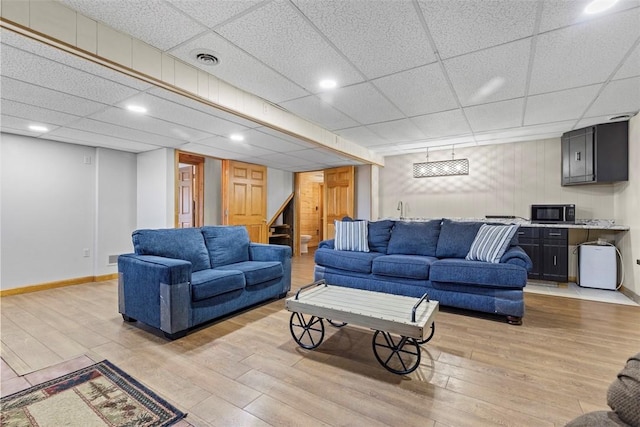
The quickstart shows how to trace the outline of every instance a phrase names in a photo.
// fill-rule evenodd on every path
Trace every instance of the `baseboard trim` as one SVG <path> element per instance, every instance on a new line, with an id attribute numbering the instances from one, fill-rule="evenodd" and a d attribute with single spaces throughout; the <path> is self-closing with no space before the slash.
<path id="1" fill-rule="evenodd" d="M 4 290 L 0 290 L 0 297 L 22 294 L 63 287 L 75 285 L 99 282 L 117 279 L 118 275 L 117 273 L 97 276 L 90 276 L 68 279 L 57 281 L 9 289 Z"/>
<path id="2" fill-rule="evenodd" d="M 626 288 L 622 285 L 619 290 L 622 294 L 626 296 L 635 302 L 639 304 L 640 304 L 640 295 L 636 294 L 632 291 L 630 289 Z"/>

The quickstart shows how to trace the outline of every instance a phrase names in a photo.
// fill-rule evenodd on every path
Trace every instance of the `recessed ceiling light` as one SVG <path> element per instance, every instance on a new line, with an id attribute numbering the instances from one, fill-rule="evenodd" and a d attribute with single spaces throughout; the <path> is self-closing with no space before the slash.
<path id="1" fill-rule="evenodd" d="M 127 110 L 137 113 L 146 113 L 147 111 L 147 109 L 145 107 L 138 105 L 131 104 L 126 106 Z"/>
<path id="2" fill-rule="evenodd" d="M 321 80 L 319 83 L 320 88 L 325 89 L 332 89 L 336 87 L 337 87 L 337 83 L 335 80 L 329 79 L 323 79 L 325 80 Z"/>
<path id="3" fill-rule="evenodd" d="M 244 141 L 244 136 L 240 134 L 232 134 L 228 137 L 233 141 Z"/>
<path id="4" fill-rule="evenodd" d="M 619 0 L 594 0 L 585 7 L 584 12 L 587 14 L 594 14 L 602 12 L 612 7 Z"/>
<path id="5" fill-rule="evenodd" d="M 40 125 L 29 125 L 29 129 L 36 132 L 47 132 L 49 129 L 47 127 Z"/>

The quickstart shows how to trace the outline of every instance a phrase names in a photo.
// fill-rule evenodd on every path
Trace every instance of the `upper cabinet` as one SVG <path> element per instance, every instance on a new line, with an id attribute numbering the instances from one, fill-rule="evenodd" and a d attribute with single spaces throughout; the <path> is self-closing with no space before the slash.
<path id="1" fill-rule="evenodd" d="M 562 135 L 562 186 L 597 183 L 603 183 L 628 180 L 628 121 L 607 123 L 567 132 Z"/>

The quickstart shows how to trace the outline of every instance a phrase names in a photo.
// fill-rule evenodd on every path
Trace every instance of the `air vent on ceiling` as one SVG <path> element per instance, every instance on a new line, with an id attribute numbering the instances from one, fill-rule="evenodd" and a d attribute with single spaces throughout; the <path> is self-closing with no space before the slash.
<path id="1" fill-rule="evenodd" d="M 218 65 L 220 61 L 217 53 L 209 50 L 201 49 L 196 49 L 191 52 L 192 56 L 200 63 L 209 66 L 213 66 Z"/>

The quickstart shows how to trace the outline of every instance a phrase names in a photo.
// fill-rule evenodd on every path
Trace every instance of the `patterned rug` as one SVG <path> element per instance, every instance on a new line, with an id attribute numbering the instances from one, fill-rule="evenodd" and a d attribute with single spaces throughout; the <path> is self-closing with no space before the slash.
<path id="1" fill-rule="evenodd" d="M 80 426 L 85 427 L 102 426 L 169 426 L 186 416 L 171 405 L 117 367 L 105 360 L 96 364 L 4 397 L 0 399 L 1 410 L 0 425 L 8 427 L 47 426 Z"/>

